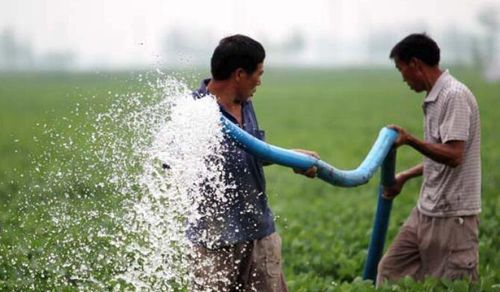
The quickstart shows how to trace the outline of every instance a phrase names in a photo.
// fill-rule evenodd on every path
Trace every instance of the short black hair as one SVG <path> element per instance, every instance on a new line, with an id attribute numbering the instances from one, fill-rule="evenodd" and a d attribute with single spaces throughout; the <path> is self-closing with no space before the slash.
<path id="1" fill-rule="evenodd" d="M 440 49 L 435 41 L 428 36 L 424 32 L 419 34 L 411 34 L 406 37 L 395 45 L 390 54 L 391 59 L 397 59 L 407 63 L 414 57 L 420 60 L 426 64 L 430 66 L 434 66 L 439 64 L 440 58 Z"/>
<path id="2" fill-rule="evenodd" d="M 227 80 L 236 69 L 241 68 L 250 74 L 254 73 L 260 63 L 264 62 L 265 55 L 265 51 L 262 45 L 253 39 L 247 36 L 238 34 L 223 38 L 215 49 L 211 59 L 211 69 L 212 77 L 216 80 Z"/>

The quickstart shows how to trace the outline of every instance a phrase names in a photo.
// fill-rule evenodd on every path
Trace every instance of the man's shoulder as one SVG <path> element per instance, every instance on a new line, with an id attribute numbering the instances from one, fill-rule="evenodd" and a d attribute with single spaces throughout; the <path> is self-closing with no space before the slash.
<path id="1" fill-rule="evenodd" d="M 204 97 L 210 95 L 207 86 L 210 80 L 209 78 L 208 78 L 201 80 L 199 88 L 195 90 L 192 92 L 192 96 L 196 99 L 199 99 Z"/>
<path id="2" fill-rule="evenodd" d="M 206 91 L 204 91 L 201 88 L 194 90 L 192 93 L 193 98 L 196 99 L 200 99 L 206 96 L 207 96 L 207 95 Z"/>
<path id="3" fill-rule="evenodd" d="M 443 101 L 446 102 L 451 99 L 462 98 L 468 99 L 471 98 L 475 98 L 472 92 L 465 84 L 454 77 L 450 75 L 450 77 L 444 85 L 443 88 L 439 95 L 443 97 Z"/>

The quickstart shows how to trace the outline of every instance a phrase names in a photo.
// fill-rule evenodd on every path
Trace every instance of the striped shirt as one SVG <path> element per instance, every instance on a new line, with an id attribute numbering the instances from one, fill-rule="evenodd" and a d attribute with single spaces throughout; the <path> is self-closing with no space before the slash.
<path id="1" fill-rule="evenodd" d="M 480 120 L 478 107 L 475 97 L 468 88 L 445 71 L 440 76 L 423 102 L 424 118 L 424 138 L 427 143 L 445 143 L 449 141 L 465 141 L 464 156 L 461 164 L 454 168 L 424 157 L 423 182 L 418 203 L 419 211 L 428 216 L 442 217 L 475 215 L 481 212 L 481 172 L 480 149 Z"/>

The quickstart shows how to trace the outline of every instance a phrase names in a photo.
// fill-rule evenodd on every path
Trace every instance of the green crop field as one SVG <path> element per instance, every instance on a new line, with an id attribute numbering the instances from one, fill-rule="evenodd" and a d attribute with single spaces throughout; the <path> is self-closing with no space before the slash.
<path id="1" fill-rule="evenodd" d="M 88 213 L 99 208 L 105 211 L 113 208 L 119 199 L 111 197 L 113 192 L 104 185 L 94 190 L 90 180 L 67 179 L 55 193 L 34 192 L 38 186 L 50 180 L 43 174 L 62 165 L 69 169 L 85 162 L 72 159 L 71 152 L 90 147 L 90 142 L 78 134 L 72 142 L 80 146 L 65 152 L 52 144 L 59 137 L 50 134 L 55 132 L 71 136 L 73 131 L 89 130 L 88 123 L 98 123 L 88 117 L 106 108 L 112 100 L 131 92 L 148 92 L 147 78 L 138 78 L 138 73 L 18 73 L 0 75 L 0 280 L 0 290 L 76 290 L 79 284 L 89 290 L 113 290 L 114 281 L 103 287 L 91 282 L 76 283 L 63 261 L 71 259 L 70 247 L 61 243 L 61 235 L 48 225 L 44 209 L 29 206 L 46 206 L 63 201 L 73 207 L 72 212 Z M 421 106 L 422 96 L 409 90 L 394 69 L 309 70 L 266 68 L 262 86 L 258 88 L 254 101 L 261 128 L 265 129 L 267 142 L 287 148 L 301 148 L 315 150 L 327 162 L 340 169 L 353 169 L 363 160 L 382 127 L 388 124 L 398 124 L 421 138 L 423 120 Z M 378 173 L 367 185 L 349 189 L 339 188 L 294 174 L 291 170 L 277 166 L 267 166 L 266 171 L 268 194 L 283 243 L 284 271 L 290 291 L 362 291 L 375 289 L 360 278 L 367 252 L 375 208 Z M 500 117 L 500 83 L 485 83 L 476 71 L 459 68 L 450 71 L 470 87 L 478 99 L 482 122 L 482 203 L 480 234 L 480 282 L 472 285 L 465 281 L 451 282 L 430 279 L 420 284 L 407 279 L 382 287 L 388 291 L 484 291 L 500 291 L 500 233 L 498 225 L 500 202 L 500 135 L 494 124 Z M 421 179 L 416 179 L 408 184 L 401 195 L 395 199 L 386 243 L 390 243 L 416 203 Z M 81 236 L 83 245 L 90 241 L 87 236 L 93 226 L 109 224 L 106 218 L 90 217 L 84 222 L 77 222 L 68 229 L 76 237 Z M 410 148 L 399 148 L 396 168 L 400 170 L 421 162 L 421 156 Z M 96 282 L 107 280 L 120 264 L 112 263 L 88 268 Z M 109 243 L 93 240 L 89 248 L 114 253 Z M 195 87 L 203 72 L 186 74 L 189 85 Z M 57 260 L 45 262 L 40 259 L 51 259 L 50 254 L 65 254 Z"/>

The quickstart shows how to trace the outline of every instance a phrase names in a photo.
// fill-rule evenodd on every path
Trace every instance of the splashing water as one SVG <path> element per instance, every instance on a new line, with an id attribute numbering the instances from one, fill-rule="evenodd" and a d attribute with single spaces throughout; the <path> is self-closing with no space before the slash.
<path id="1" fill-rule="evenodd" d="M 115 100 L 105 112 L 96 114 L 74 110 L 73 116 L 85 115 L 89 122 L 77 125 L 71 124 L 71 119 L 62 119 L 72 131 L 66 135 L 44 127 L 46 135 L 50 137 L 50 148 L 34 161 L 33 168 L 42 179 L 27 191 L 18 211 L 27 215 L 18 222 L 25 235 L 8 248 L 1 247 L 4 261 L 17 267 L 17 277 L 9 287 L 16 289 L 46 290 L 64 287 L 90 291 L 131 289 L 157 291 L 174 291 L 187 289 L 194 280 L 193 263 L 193 247 L 186 235 L 188 226 L 208 213 L 200 213 L 199 206 L 205 202 L 201 187 L 209 184 L 217 201 L 226 202 L 225 194 L 228 187 L 224 182 L 222 134 L 219 107 L 213 98 L 193 99 L 191 92 L 183 82 L 164 75 L 152 84 L 147 93 L 142 92 L 115 96 Z"/>
<path id="2" fill-rule="evenodd" d="M 198 207 L 205 200 L 200 187 L 209 181 L 219 194 L 224 194 L 223 169 L 220 163 L 223 159 L 222 152 L 222 132 L 220 126 L 220 112 L 213 98 L 205 98 L 194 101 L 189 92 L 184 92 L 173 100 L 167 98 L 161 108 L 170 106 L 170 119 L 153 132 L 153 142 L 151 147 L 147 149 L 143 167 L 144 171 L 138 180 L 146 194 L 139 199 L 134 198 L 127 203 L 130 211 L 125 216 L 126 229 L 130 232 L 143 235 L 141 243 L 135 242 L 126 246 L 128 252 L 139 256 L 134 258 L 131 265 L 121 277 L 138 288 L 152 288 L 156 290 L 172 287 L 183 287 L 193 281 L 191 244 L 186 237 L 186 228 L 202 216 Z M 158 167 L 163 164 L 166 171 Z"/>

